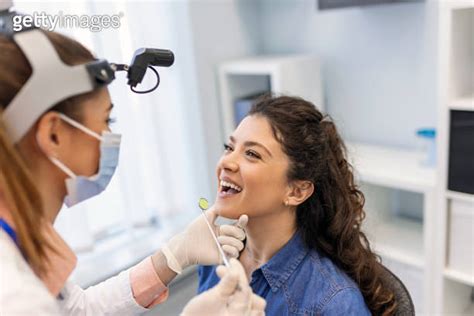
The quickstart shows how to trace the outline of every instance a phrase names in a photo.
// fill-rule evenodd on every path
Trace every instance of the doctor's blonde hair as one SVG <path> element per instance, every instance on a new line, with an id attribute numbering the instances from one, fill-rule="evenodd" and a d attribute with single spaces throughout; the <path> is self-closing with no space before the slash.
<path id="1" fill-rule="evenodd" d="M 54 245 L 49 244 L 43 233 L 42 224 L 45 220 L 45 212 L 39 191 L 34 182 L 29 169 L 28 157 L 23 157 L 17 148 L 17 144 L 13 144 L 8 137 L 2 117 L 2 113 L 31 75 L 32 69 L 19 47 L 11 39 L 0 35 L 0 166 L 0 195 L 5 201 L 14 223 L 21 251 L 36 274 L 40 276 L 46 271 L 48 260 L 46 253 L 47 248 L 54 250 Z M 55 48 L 62 61 L 69 65 L 82 64 L 94 60 L 92 53 L 79 43 L 67 37 L 57 33 L 44 31 Z M 66 99 L 51 107 L 50 111 L 60 112 L 80 121 L 81 108 L 78 104 L 95 92 L 91 92 Z"/>

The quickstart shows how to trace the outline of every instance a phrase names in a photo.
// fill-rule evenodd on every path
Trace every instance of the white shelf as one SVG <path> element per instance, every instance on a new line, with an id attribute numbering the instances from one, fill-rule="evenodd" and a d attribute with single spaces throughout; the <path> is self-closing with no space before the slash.
<path id="1" fill-rule="evenodd" d="M 441 0 L 443 1 L 452 9 L 454 10 L 459 9 L 465 9 L 474 8 L 474 1 L 472 0 Z"/>
<path id="2" fill-rule="evenodd" d="M 424 193 L 430 191 L 435 187 L 436 179 L 435 169 L 421 166 L 420 162 L 424 154 L 413 151 L 390 147 L 377 146 L 358 143 L 347 143 L 350 160 L 353 162 L 356 172 L 362 181 L 380 185 L 404 190 Z"/>
<path id="3" fill-rule="evenodd" d="M 307 55 L 271 55 L 269 56 L 256 56 L 225 62 L 219 65 L 218 71 L 221 107 L 222 109 L 222 122 L 224 137 L 230 135 L 235 128 L 234 107 L 234 103 L 237 99 L 265 91 L 270 91 L 276 94 L 287 94 L 301 97 L 315 104 L 320 110 L 324 110 L 324 99 L 320 74 L 320 64 L 317 56 Z"/>
<path id="4" fill-rule="evenodd" d="M 446 311 L 444 315 L 457 316 L 470 316 L 474 315 L 474 304 L 472 303 L 468 305 L 467 304 L 469 303 L 465 303 L 463 304 L 468 306 L 459 306 L 453 307 L 447 311 Z M 447 305 L 449 306 L 449 302 Z"/>
<path id="5" fill-rule="evenodd" d="M 446 196 L 451 199 L 467 202 L 474 203 L 474 194 L 465 193 L 461 192 L 452 191 L 448 190 L 446 193 Z"/>
<path id="6" fill-rule="evenodd" d="M 472 96 L 467 96 L 460 98 L 455 99 L 450 102 L 448 107 L 452 110 L 470 111 L 474 111 L 474 95 L 470 95 Z"/>
<path id="7" fill-rule="evenodd" d="M 454 281 L 460 282 L 470 286 L 474 287 L 474 276 L 463 272 L 457 271 L 455 270 L 450 268 L 446 268 L 444 273 L 445 277 L 450 279 Z"/>
<path id="8" fill-rule="evenodd" d="M 309 58 L 315 58 L 311 56 L 299 55 L 280 56 L 278 55 L 273 56 L 256 56 L 227 62 L 221 65 L 220 70 L 228 74 L 243 75 L 267 75 L 277 71 L 280 66 L 285 64 L 289 64 L 300 61 L 303 61 Z"/>
<path id="9" fill-rule="evenodd" d="M 471 300 L 472 287 L 468 285 L 455 281 L 449 280 L 445 280 L 444 312 L 443 315 L 457 315 L 455 316 L 467 315 L 472 316 L 474 311 L 474 304 Z"/>
<path id="10" fill-rule="evenodd" d="M 424 307 L 426 300 L 423 293 L 423 285 L 426 279 L 425 274 L 426 276 L 425 270 L 396 261 L 390 259 L 386 257 L 382 257 L 382 264 L 386 267 L 400 279 L 403 283 L 409 292 L 413 302 L 415 309 L 415 315 L 424 315 L 425 308 Z"/>
<path id="11" fill-rule="evenodd" d="M 425 210 L 425 233 L 426 269 L 427 275 L 424 286 L 424 294 L 427 299 L 426 310 L 426 315 L 474 315 L 473 304 L 471 300 L 472 284 L 468 286 L 471 278 L 458 271 L 466 271 L 457 267 L 463 254 L 468 255 L 465 250 L 470 246 L 458 248 L 453 257 L 453 245 L 461 246 L 458 240 L 463 238 L 461 232 L 466 223 L 461 219 L 453 221 L 452 203 L 463 203 L 473 199 L 469 195 L 447 190 L 448 177 L 450 128 L 449 117 L 451 110 L 474 110 L 474 99 L 472 77 L 472 70 L 474 66 L 474 59 L 472 53 L 474 41 L 472 30 L 472 22 L 474 18 L 474 0 L 434 0 L 429 4 L 438 5 L 437 20 L 437 75 L 438 81 L 436 94 L 438 107 L 436 128 L 437 164 L 437 175 L 436 188 L 433 193 L 433 201 Z M 452 265 L 446 267 L 446 261 Z"/>
<path id="12" fill-rule="evenodd" d="M 423 269 L 424 265 L 423 234 L 423 227 L 422 223 L 417 221 L 398 217 L 393 217 L 388 220 L 376 223 L 367 229 L 368 237 L 374 247 L 375 252 L 384 257 L 412 266 Z"/>

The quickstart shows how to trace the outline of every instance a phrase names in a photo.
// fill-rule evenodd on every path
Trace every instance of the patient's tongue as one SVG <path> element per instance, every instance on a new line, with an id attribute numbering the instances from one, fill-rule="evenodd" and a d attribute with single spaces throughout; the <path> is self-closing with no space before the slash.
<path id="1" fill-rule="evenodd" d="M 238 193 L 238 191 L 232 188 L 230 188 L 227 192 L 230 194 L 234 194 Z"/>

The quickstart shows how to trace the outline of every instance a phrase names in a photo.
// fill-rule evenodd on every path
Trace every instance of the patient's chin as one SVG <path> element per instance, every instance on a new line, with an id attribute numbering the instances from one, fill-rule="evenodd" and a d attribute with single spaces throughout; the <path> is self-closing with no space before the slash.
<path id="1" fill-rule="evenodd" d="M 216 206 L 216 210 L 218 215 L 229 219 L 237 219 L 243 214 L 244 214 L 243 212 L 235 209 L 224 208 L 220 208 Z"/>

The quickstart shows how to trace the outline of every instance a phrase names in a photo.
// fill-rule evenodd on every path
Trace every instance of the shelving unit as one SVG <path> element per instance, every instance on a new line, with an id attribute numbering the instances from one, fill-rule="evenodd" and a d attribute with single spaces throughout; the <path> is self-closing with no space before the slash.
<path id="1" fill-rule="evenodd" d="M 459 110 L 470 111 L 474 111 L 474 95 L 467 95 L 463 97 L 459 97 L 449 102 L 449 106 L 451 110 Z"/>
<path id="2" fill-rule="evenodd" d="M 438 164 L 437 173 L 439 177 L 436 190 L 436 216 L 434 225 L 437 229 L 437 234 L 433 236 L 433 243 L 438 245 L 433 255 L 433 288 L 431 294 L 433 298 L 432 314 L 455 315 L 474 315 L 473 295 L 474 283 L 474 195 L 466 193 L 452 191 L 448 189 L 448 184 L 450 136 L 450 119 L 452 110 L 474 111 L 474 2 L 467 0 L 439 1 L 439 75 L 438 134 Z"/>
<path id="3" fill-rule="evenodd" d="M 320 67 L 318 58 L 314 56 L 302 55 L 286 55 L 282 56 L 259 56 L 230 61 L 224 63 L 219 66 L 218 71 L 222 117 L 224 135 L 230 135 L 236 126 L 234 119 L 234 103 L 237 99 L 264 91 L 279 94 L 285 94 L 299 96 L 314 103 L 319 109 L 324 110 L 324 99 L 321 86 Z"/>
<path id="4" fill-rule="evenodd" d="M 471 287 L 463 282 L 453 281 L 449 279 L 446 279 L 443 285 L 445 289 L 444 299 L 442 300 L 443 306 L 443 311 L 442 315 L 464 315 L 468 316 L 473 315 L 474 311 L 474 305 L 471 301 Z"/>
<path id="5" fill-rule="evenodd" d="M 436 169 L 422 166 L 424 153 L 404 149 L 355 143 L 347 143 L 348 155 L 354 168 L 357 179 L 366 198 L 365 210 L 366 218 L 363 229 L 370 241 L 375 252 L 381 256 L 383 264 L 393 271 L 406 285 L 412 296 L 417 314 L 423 313 L 429 309 L 429 300 L 423 299 L 428 296 L 427 290 L 430 286 L 430 280 L 426 277 L 430 272 L 427 262 L 430 255 L 428 241 L 430 240 L 431 226 L 426 222 L 432 220 L 431 211 L 435 200 L 433 192 L 436 186 Z"/>
<path id="6" fill-rule="evenodd" d="M 444 273 L 445 277 L 451 280 L 455 281 L 474 287 L 474 276 L 471 274 L 460 272 L 454 269 L 446 268 Z"/>
<path id="7" fill-rule="evenodd" d="M 474 203 L 474 195 L 460 192 L 458 192 L 447 190 L 446 193 L 446 197 L 452 199 L 456 200 L 469 202 Z"/>
<path id="8" fill-rule="evenodd" d="M 362 181 L 409 191 L 422 192 L 427 192 L 435 187 L 436 179 L 436 174 L 434 169 L 421 166 L 420 163 L 424 157 L 424 153 L 405 149 L 354 143 L 347 143 L 348 151 L 357 168 L 357 171 Z"/>
<path id="9" fill-rule="evenodd" d="M 385 258 L 387 258 L 412 266 L 422 269 L 425 262 L 423 244 L 423 227 L 421 222 L 402 218 L 393 217 L 388 221 L 381 224 L 370 232 L 374 236 L 375 246 L 375 251 Z"/>
<path id="10" fill-rule="evenodd" d="M 434 315 L 474 315 L 474 194 L 453 191 L 448 189 L 448 174 L 450 127 L 451 111 L 474 111 L 474 1 L 453 1 L 437 1 L 439 18 L 439 57 L 438 72 L 439 80 L 437 142 L 437 169 L 424 168 L 419 163 L 421 157 L 419 153 L 404 150 L 363 144 L 349 144 L 348 149 L 367 200 L 366 207 L 367 218 L 366 233 L 385 264 L 399 276 L 408 288 L 414 301 L 417 314 Z M 408 200 L 408 213 L 399 211 L 404 208 L 396 203 Z"/>

